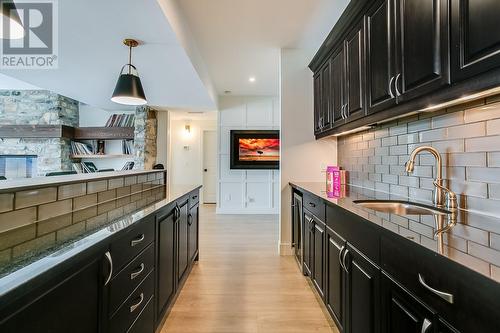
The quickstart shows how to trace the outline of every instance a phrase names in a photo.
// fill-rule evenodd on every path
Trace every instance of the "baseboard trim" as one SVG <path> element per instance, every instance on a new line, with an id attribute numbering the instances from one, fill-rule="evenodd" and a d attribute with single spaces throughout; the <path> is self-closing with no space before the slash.
<path id="1" fill-rule="evenodd" d="M 227 215 L 275 215 L 279 215 L 279 211 L 275 209 L 250 210 L 240 209 L 239 209 L 238 209 L 216 208 L 216 214 Z"/>
<path id="2" fill-rule="evenodd" d="M 285 256 L 292 256 L 294 253 L 290 243 L 280 243 L 279 250 L 280 255 Z"/>

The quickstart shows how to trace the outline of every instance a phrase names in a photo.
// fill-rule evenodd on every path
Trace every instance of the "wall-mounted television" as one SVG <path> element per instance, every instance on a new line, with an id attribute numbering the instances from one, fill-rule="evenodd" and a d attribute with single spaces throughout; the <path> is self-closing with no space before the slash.
<path id="1" fill-rule="evenodd" d="M 280 149 L 279 130 L 230 130 L 230 169 L 279 169 Z"/>

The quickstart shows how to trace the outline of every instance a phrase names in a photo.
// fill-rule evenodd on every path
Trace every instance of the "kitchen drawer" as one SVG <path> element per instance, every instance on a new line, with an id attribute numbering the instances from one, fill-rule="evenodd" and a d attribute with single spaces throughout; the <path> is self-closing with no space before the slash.
<path id="1" fill-rule="evenodd" d="M 111 316 L 123 302 L 148 274 L 154 267 L 154 243 L 152 243 L 140 254 L 126 266 L 112 279 L 110 284 L 109 313 Z"/>
<path id="2" fill-rule="evenodd" d="M 189 196 L 189 206 L 190 208 L 194 206 L 199 203 L 199 191 L 197 190 L 192 192 L 191 192 Z"/>
<path id="3" fill-rule="evenodd" d="M 136 227 L 131 227 L 124 235 L 111 244 L 111 254 L 113 259 L 114 271 L 114 275 L 120 271 L 128 262 L 148 246 L 154 239 L 155 230 L 154 215 L 152 215 L 139 222 Z"/>
<path id="4" fill-rule="evenodd" d="M 154 333 L 154 297 L 151 297 L 145 307 L 140 314 L 136 320 L 129 329 L 127 333 Z"/>
<path id="5" fill-rule="evenodd" d="M 350 212 L 334 204 L 329 204 L 326 208 L 326 225 L 338 234 L 377 265 L 379 265 L 380 257 L 380 236 L 379 227 L 357 215 Z"/>
<path id="6" fill-rule="evenodd" d="M 112 317 L 109 324 L 109 333 L 122 333 L 127 331 L 127 330 L 134 322 L 145 307 L 148 301 L 154 295 L 154 274 L 150 273 L 144 281 L 135 289 Z"/>
<path id="7" fill-rule="evenodd" d="M 319 219 L 323 221 L 325 220 L 325 204 L 322 199 L 316 196 L 312 195 L 308 193 L 304 193 L 303 196 L 303 206 L 314 215 Z"/>
<path id="8" fill-rule="evenodd" d="M 385 231 L 381 238 L 381 268 L 423 302 L 433 309 L 445 320 L 462 332 L 495 332 L 500 326 L 500 285 L 492 280 L 411 241 Z M 453 304 L 433 292 L 430 288 L 453 296 Z"/>

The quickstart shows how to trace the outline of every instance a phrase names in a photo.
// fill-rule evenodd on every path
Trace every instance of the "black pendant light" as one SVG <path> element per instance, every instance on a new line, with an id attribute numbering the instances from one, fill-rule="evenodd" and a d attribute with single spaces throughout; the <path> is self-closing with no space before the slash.
<path id="1" fill-rule="evenodd" d="M 132 63 L 131 58 L 132 48 L 138 46 L 139 44 L 136 40 L 130 39 L 126 39 L 122 42 L 129 47 L 129 62 L 122 67 L 115 89 L 112 96 L 111 100 L 119 104 L 130 105 L 143 105 L 148 103 L 136 68 Z"/>
<path id="2" fill-rule="evenodd" d="M 5 39 L 19 39 L 25 37 L 25 32 L 15 4 L 13 1 L 7 0 L 0 0 L 0 38 Z"/>

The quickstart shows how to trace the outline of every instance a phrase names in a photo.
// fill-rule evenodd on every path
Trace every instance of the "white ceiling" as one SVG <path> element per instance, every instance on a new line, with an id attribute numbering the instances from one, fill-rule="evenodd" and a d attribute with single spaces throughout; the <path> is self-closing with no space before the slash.
<path id="1" fill-rule="evenodd" d="M 127 62 L 127 48 L 121 44 L 123 38 L 132 37 L 140 40 L 145 43 L 133 51 L 133 62 L 137 67 L 150 105 L 164 107 L 204 109 L 216 109 L 216 103 L 198 74 L 186 52 L 179 42 L 158 2 L 154 0 L 71 0 L 58 2 L 59 8 L 59 68 L 55 70 L 2 70 L 1 73 L 39 87 L 50 90 L 100 108 L 111 110 L 125 110 L 129 108 L 114 103 L 110 100 L 121 66 Z"/>
<path id="2" fill-rule="evenodd" d="M 280 48 L 306 48 L 311 50 L 311 58 L 333 26 L 350 0 L 175 0 L 187 22 L 216 89 L 220 95 L 229 90 L 236 95 L 278 95 L 279 85 L 279 62 Z M 257 81 L 251 84 L 248 79 L 253 75 Z"/>

